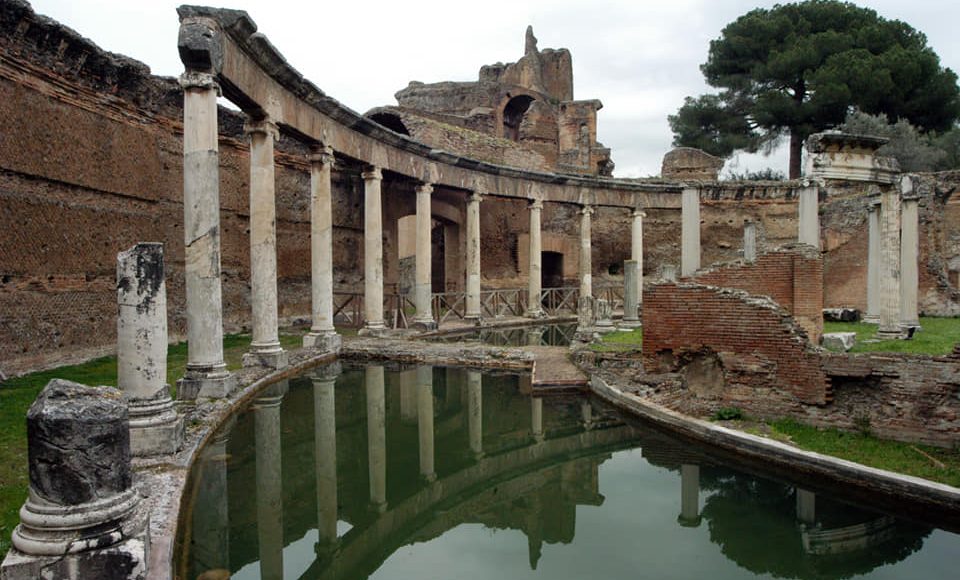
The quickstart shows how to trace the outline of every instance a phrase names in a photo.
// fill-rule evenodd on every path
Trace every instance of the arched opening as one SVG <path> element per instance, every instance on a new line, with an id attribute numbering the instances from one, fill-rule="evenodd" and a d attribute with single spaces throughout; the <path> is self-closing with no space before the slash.
<path id="1" fill-rule="evenodd" d="M 515 141 L 519 141 L 519 130 L 524 114 L 526 113 L 534 99 L 527 95 L 520 95 L 511 98 L 505 106 L 503 112 L 503 136 L 508 139 Z"/>
<path id="2" fill-rule="evenodd" d="M 549 251 L 543 251 L 541 254 L 541 284 L 542 288 L 554 288 L 563 286 L 563 254 L 559 252 Z"/>
<path id="3" fill-rule="evenodd" d="M 369 116 L 369 118 L 379 124 L 399 134 L 410 136 L 410 132 L 409 131 L 399 116 L 391 113 L 379 112 Z"/>

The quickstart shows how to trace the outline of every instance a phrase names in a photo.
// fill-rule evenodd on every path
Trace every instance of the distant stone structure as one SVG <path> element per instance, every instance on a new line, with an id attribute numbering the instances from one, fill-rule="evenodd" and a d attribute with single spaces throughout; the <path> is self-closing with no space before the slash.
<path id="1" fill-rule="evenodd" d="M 662 160 L 661 177 L 666 179 L 716 181 L 725 161 L 721 158 L 709 154 L 699 149 L 688 147 L 679 147 L 668 152 Z"/>
<path id="2" fill-rule="evenodd" d="M 896 159 L 879 155 L 876 151 L 890 140 L 874 136 L 849 134 L 836 131 L 828 131 L 811 135 L 807 140 L 806 147 L 808 153 L 804 175 L 809 178 L 834 179 L 856 181 L 866 181 L 887 184 L 895 183 L 901 169 Z"/>
<path id="3" fill-rule="evenodd" d="M 485 65 L 481 68 L 477 82 L 443 82 L 427 84 L 414 81 L 395 95 L 400 106 L 380 107 L 367 113 L 368 117 L 394 131 L 434 147 L 490 162 L 530 169 L 592 175 L 611 175 L 614 165 L 610 157 L 610 150 L 597 141 L 597 111 L 603 106 L 599 100 L 574 100 L 572 58 L 568 49 L 539 49 L 531 26 L 526 29 L 524 55 L 517 63 Z"/>

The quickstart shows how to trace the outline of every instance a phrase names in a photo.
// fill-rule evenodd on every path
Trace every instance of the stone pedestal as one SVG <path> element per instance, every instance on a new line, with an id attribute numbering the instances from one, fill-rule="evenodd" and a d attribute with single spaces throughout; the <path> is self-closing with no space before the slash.
<path id="1" fill-rule="evenodd" d="M 37 578 L 93 578 L 110 580 L 146 578 L 149 552 L 148 513 L 132 483 L 128 412 L 121 391 L 106 387 L 89 387 L 55 378 L 44 388 L 27 413 L 29 477 L 29 496 L 20 513 L 20 523 L 12 534 L 12 547 L 0 568 L 0 579 Z"/>
<path id="2" fill-rule="evenodd" d="M 687 188 L 682 191 L 681 201 L 682 205 L 681 210 L 681 277 L 691 277 L 700 267 L 700 254 L 701 250 L 700 237 L 700 206 L 699 189 Z"/>
<path id="3" fill-rule="evenodd" d="M 757 247 L 756 224 L 750 220 L 744 222 L 743 243 L 743 257 L 746 262 L 755 262 L 757 257 Z"/>
<path id="4" fill-rule="evenodd" d="M 318 152 L 310 156 L 311 170 L 311 276 L 312 298 L 312 323 L 310 331 L 303 339 L 303 347 L 325 351 L 339 352 L 342 341 L 334 326 L 333 315 L 333 253 L 332 249 L 333 237 L 331 182 L 331 170 L 334 162 L 333 149 L 325 146 Z"/>
<path id="5" fill-rule="evenodd" d="M 919 279 L 919 197 L 913 193 L 913 181 L 911 176 L 904 176 L 901 183 L 902 202 L 901 213 L 901 287 L 901 326 L 906 329 L 916 329 L 920 327 L 918 307 Z"/>
<path id="6" fill-rule="evenodd" d="M 879 196 L 875 196 L 869 203 L 868 208 L 868 255 L 867 278 L 867 309 L 862 322 L 879 324 L 879 284 L 880 262 L 880 203 Z"/>
<path id="7" fill-rule="evenodd" d="M 432 315 L 431 301 L 432 295 L 432 258 L 431 233 L 432 229 L 431 196 L 433 189 L 432 185 L 428 183 L 417 186 L 416 191 L 416 248 L 415 289 L 414 293 L 416 312 L 412 322 L 419 328 L 425 330 L 435 330 L 437 325 Z"/>
<path id="8" fill-rule="evenodd" d="M 128 402 L 131 446 L 133 455 L 147 455 L 173 453 L 182 446 L 184 435 L 183 419 L 175 412 L 166 382 L 167 368 L 167 325 L 163 246 L 159 243 L 142 243 L 117 255 L 117 287 L 118 315 L 117 322 L 118 384 Z"/>
<path id="9" fill-rule="evenodd" d="M 481 251 L 480 228 L 480 203 L 483 197 L 478 193 L 474 193 L 468 198 L 467 209 L 467 221 L 466 228 L 467 232 L 466 265 L 466 303 L 465 318 L 479 323 L 481 319 Z"/>
<path id="10" fill-rule="evenodd" d="M 819 188 L 816 184 L 805 184 L 798 194 L 798 242 L 809 245 L 820 250 L 819 219 L 818 208 Z"/>
<path id="11" fill-rule="evenodd" d="M 184 90 L 184 160 L 183 164 L 184 186 L 183 194 L 185 253 L 184 278 L 186 297 L 188 356 L 184 377 L 178 381 L 178 398 L 187 400 L 202 397 L 226 397 L 236 386 L 234 376 L 227 371 L 223 358 L 222 304 L 220 270 L 219 173 L 217 109 L 219 89 L 213 74 L 189 71 L 179 79 Z"/>
<path id="12" fill-rule="evenodd" d="M 620 326 L 626 328 L 636 328 L 641 326 L 639 315 L 639 286 L 637 283 L 639 268 L 639 263 L 633 260 L 628 260 L 624 262 L 624 315 Z"/>
<path id="13" fill-rule="evenodd" d="M 382 209 L 381 190 L 382 174 L 380 168 L 372 167 L 362 173 L 364 184 L 364 290 L 365 327 L 363 330 L 376 332 L 385 329 L 383 310 L 383 257 L 382 234 Z"/>
<path id="14" fill-rule="evenodd" d="M 595 321 L 594 325 L 597 332 L 603 333 L 607 333 L 614 330 L 612 315 L 612 303 L 605 299 L 601 298 L 595 300 Z"/>
<path id="15" fill-rule="evenodd" d="M 541 254 L 542 250 L 541 241 L 541 213 L 543 206 L 542 200 L 534 199 L 529 206 L 529 215 L 530 219 L 529 230 L 529 265 L 528 288 L 528 302 L 525 316 L 532 318 L 541 318 L 545 316 L 541 303 L 542 283 L 542 273 Z"/>

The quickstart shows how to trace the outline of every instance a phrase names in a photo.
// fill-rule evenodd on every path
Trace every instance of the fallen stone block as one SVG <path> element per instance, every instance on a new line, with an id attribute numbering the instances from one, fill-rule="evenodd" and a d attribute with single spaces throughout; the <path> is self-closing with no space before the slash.
<path id="1" fill-rule="evenodd" d="M 829 308 L 827 309 L 823 309 L 823 317 L 825 321 L 838 322 L 858 322 L 861 318 L 860 310 L 853 308 Z"/>
<path id="2" fill-rule="evenodd" d="M 822 346 L 828 350 L 837 351 L 848 351 L 855 345 L 856 333 L 852 332 L 836 332 L 834 333 L 825 333 L 822 337 Z"/>

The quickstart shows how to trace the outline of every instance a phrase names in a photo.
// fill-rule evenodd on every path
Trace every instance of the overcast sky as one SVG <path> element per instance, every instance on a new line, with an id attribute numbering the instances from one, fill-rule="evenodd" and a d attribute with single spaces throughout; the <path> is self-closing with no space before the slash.
<path id="1" fill-rule="evenodd" d="M 220 0 L 220 6 L 245 10 L 294 67 L 333 98 L 361 113 L 376 106 L 396 104 L 393 94 L 411 81 L 474 81 L 481 65 L 515 61 L 523 55 L 525 27 L 532 23 L 541 48 L 569 48 L 573 57 L 575 98 L 600 100 L 605 104 L 598 117 L 598 139 L 611 149 L 618 178 L 658 175 L 663 154 L 670 149 L 672 136 L 666 118 L 681 105 L 684 97 L 710 91 L 698 68 L 705 60 L 709 44 L 726 24 L 754 7 L 775 5 L 771 0 L 481 0 L 477 2 L 339 0 L 311 2 L 284 0 Z M 105 49 L 134 57 L 148 64 L 155 74 L 177 76 L 183 70 L 176 51 L 178 19 L 174 8 L 182 2 L 160 0 L 34 0 L 34 10 L 70 26 Z M 944 66 L 960 71 L 960 36 L 955 33 L 960 6 L 951 0 L 859 0 L 854 3 L 871 7 L 887 18 L 903 20 L 925 33 Z M 769 157 L 741 156 L 736 171 L 770 166 L 786 172 L 786 153 L 782 150 Z"/>

